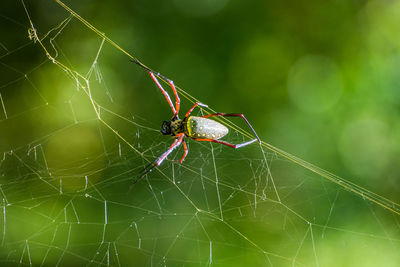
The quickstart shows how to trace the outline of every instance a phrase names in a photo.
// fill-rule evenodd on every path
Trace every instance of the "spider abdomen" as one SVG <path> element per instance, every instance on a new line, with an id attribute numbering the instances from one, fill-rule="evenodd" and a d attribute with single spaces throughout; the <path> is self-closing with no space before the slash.
<path id="1" fill-rule="evenodd" d="M 221 138 L 225 136 L 228 132 L 228 128 L 222 124 L 213 120 L 201 117 L 193 116 L 189 116 L 184 124 L 185 129 L 185 135 L 191 138 L 212 139 L 216 140 Z"/>

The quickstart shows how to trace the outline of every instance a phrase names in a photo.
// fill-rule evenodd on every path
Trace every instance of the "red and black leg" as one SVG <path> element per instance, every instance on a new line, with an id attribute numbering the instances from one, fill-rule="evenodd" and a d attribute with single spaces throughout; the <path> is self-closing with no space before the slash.
<path id="1" fill-rule="evenodd" d="M 196 102 L 192 107 L 192 109 L 191 107 L 187 113 L 186 112 L 185 118 L 187 118 L 191 113 L 196 106 L 207 107 L 208 107 L 207 105 L 199 102 Z"/>
<path id="2" fill-rule="evenodd" d="M 188 153 L 188 149 L 185 141 L 183 139 L 182 143 L 184 148 L 184 154 L 180 160 L 179 162 L 182 163 L 186 157 Z"/>
<path id="3" fill-rule="evenodd" d="M 180 99 L 177 92 L 176 88 L 172 80 L 170 80 L 167 78 L 158 73 L 156 74 L 149 68 L 136 59 L 135 58 L 130 60 L 135 63 L 147 71 L 153 80 L 164 95 L 173 113 L 174 113 L 174 117 L 177 117 L 179 112 L 180 106 Z M 169 95 L 164 89 L 159 82 L 157 78 L 158 77 L 168 82 L 172 89 L 174 93 L 176 101 L 175 104 L 175 108 L 173 105 Z"/>
<path id="4" fill-rule="evenodd" d="M 256 139 L 250 140 L 250 141 L 239 144 L 232 144 L 228 142 L 219 140 L 211 139 L 197 139 L 196 137 L 195 141 L 205 141 L 217 143 L 225 145 L 236 149 L 242 147 L 246 146 L 256 141 L 258 140 Z"/>
<path id="5" fill-rule="evenodd" d="M 184 133 L 181 133 L 176 135 L 176 137 L 174 141 L 166 152 L 165 152 L 158 158 L 154 161 L 148 165 L 138 178 L 134 181 L 133 185 L 136 183 L 148 173 L 152 171 L 152 169 L 160 165 L 166 159 L 168 155 L 172 153 L 172 151 L 176 148 L 183 142 L 185 151 L 184 155 L 180 161 L 181 162 L 183 161 L 187 154 L 188 153 L 186 144 L 183 139 L 184 139 Z"/>
<path id="6" fill-rule="evenodd" d="M 248 121 L 243 114 L 229 113 L 213 113 L 215 114 L 210 114 L 202 116 L 204 118 L 212 117 L 215 116 L 232 117 L 241 117 L 247 124 L 253 132 L 256 137 L 257 138 L 250 142 L 254 142 L 256 139 L 261 145 L 261 141 L 254 129 Z"/>
<path id="7" fill-rule="evenodd" d="M 180 106 L 180 99 L 178 95 L 177 91 L 173 82 L 174 81 L 165 78 L 171 87 L 174 93 L 176 101 L 175 104 L 175 108 L 173 105 L 171 99 L 169 95 L 159 82 L 156 76 L 153 72 L 149 71 L 148 72 L 149 74 L 155 83 L 164 95 L 175 117 L 177 117 L 179 112 Z"/>

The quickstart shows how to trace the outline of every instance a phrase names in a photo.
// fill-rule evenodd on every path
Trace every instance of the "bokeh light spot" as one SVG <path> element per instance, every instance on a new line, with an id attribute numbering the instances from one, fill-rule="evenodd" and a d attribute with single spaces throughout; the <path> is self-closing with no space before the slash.
<path id="1" fill-rule="evenodd" d="M 288 81 L 288 89 L 291 100 L 301 109 L 308 112 L 322 112 L 327 110 L 337 103 L 342 93 L 343 87 L 339 71 L 335 63 L 329 58 L 321 56 L 313 56 L 309 55 L 302 58 L 293 65 L 289 74 Z"/>
<path id="2" fill-rule="evenodd" d="M 341 136 L 339 146 L 342 158 L 345 164 L 354 174 L 365 177 L 374 177 L 378 179 L 380 178 L 379 173 L 385 168 L 388 163 L 390 152 L 390 147 L 388 140 L 390 141 L 388 127 L 383 121 L 375 119 L 358 119 L 350 122 L 344 129 Z"/>
<path id="3" fill-rule="evenodd" d="M 46 147 L 46 158 L 49 170 L 54 177 L 60 177 L 62 180 L 62 185 L 63 191 L 68 190 L 77 190 L 85 188 L 85 187 L 89 181 L 92 185 L 102 173 L 98 171 L 105 167 L 104 152 L 100 137 L 91 127 L 79 125 L 62 131 L 51 137 Z"/>

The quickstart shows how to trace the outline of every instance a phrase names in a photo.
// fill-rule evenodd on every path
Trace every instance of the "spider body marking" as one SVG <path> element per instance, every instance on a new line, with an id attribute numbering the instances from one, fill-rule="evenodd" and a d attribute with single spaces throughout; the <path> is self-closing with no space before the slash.
<path id="1" fill-rule="evenodd" d="M 149 164 L 144 170 L 139 177 L 135 180 L 133 184 L 137 182 L 154 168 L 162 164 L 162 163 L 173 150 L 182 144 L 184 148 L 184 154 L 179 162 L 183 162 L 188 153 L 188 149 L 184 137 L 188 137 L 196 141 L 201 141 L 212 142 L 222 144 L 236 149 L 250 144 L 257 141 L 261 144 L 261 141 L 254 129 L 242 113 L 217 113 L 209 114 L 199 117 L 190 115 L 194 108 L 198 106 L 206 107 L 208 106 L 197 101 L 188 111 L 183 119 L 179 119 L 180 101 L 178 94 L 173 81 L 168 79 L 157 73 L 157 74 L 137 60 L 135 59 L 132 61 L 147 71 L 154 82 L 164 95 L 173 113 L 173 118 L 169 121 L 163 121 L 161 128 L 161 133 L 164 135 L 170 135 L 176 139 L 174 141 L 167 151 L 166 151 L 154 161 Z M 233 117 L 240 117 L 245 121 L 252 131 L 256 138 L 246 142 L 238 144 L 232 144 L 222 140 L 219 140 L 229 132 L 228 128 L 222 124 L 209 118 L 214 116 Z M 169 84 L 173 91 L 175 98 L 175 107 L 169 95 L 158 81 L 157 77 L 161 78 Z"/>

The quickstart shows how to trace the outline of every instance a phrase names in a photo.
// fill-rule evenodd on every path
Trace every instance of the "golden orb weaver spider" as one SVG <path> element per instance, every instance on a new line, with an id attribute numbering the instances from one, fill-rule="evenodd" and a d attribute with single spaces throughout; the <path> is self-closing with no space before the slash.
<path id="1" fill-rule="evenodd" d="M 167 151 L 147 166 L 138 178 L 134 181 L 133 185 L 139 181 L 143 177 L 150 172 L 156 167 L 162 164 L 162 163 L 173 150 L 182 144 L 184 148 L 184 153 L 179 162 L 183 162 L 188 153 L 188 149 L 184 137 L 186 136 L 196 141 L 203 141 L 219 143 L 236 149 L 250 144 L 257 141 L 261 144 L 261 141 L 254 129 L 243 114 L 239 113 L 218 113 L 208 114 L 200 117 L 196 116 L 189 116 L 196 106 L 208 107 L 207 105 L 197 102 L 190 108 L 183 119 L 179 119 L 180 101 L 178 94 L 173 81 L 165 77 L 158 73 L 156 74 L 150 69 L 134 58 L 132 61 L 147 71 L 154 82 L 164 95 L 173 113 L 172 119 L 169 121 L 163 121 L 161 128 L 161 133 L 164 135 L 170 135 L 176 138 Z M 220 140 L 219 139 L 225 136 L 229 131 L 227 127 L 220 123 L 207 118 L 216 116 L 233 117 L 241 117 L 248 125 L 256 137 L 255 139 L 239 144 L 233 144 Z M 158 81 L 157 76 L 168 82 L 173 91 L 175 98 L 175 107 L 173 104 L 169 95 Z"/>

